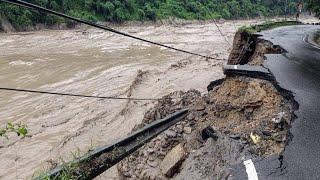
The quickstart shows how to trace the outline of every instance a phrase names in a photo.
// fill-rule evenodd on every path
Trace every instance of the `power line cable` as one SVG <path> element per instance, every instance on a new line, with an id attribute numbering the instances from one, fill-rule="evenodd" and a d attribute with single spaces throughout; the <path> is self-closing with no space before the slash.
<path id="1" fill-rule="evenodd" d="M 231 44 L 228 40 L 227 38 L 222 32 L 220 28 L 217 24 L 214 18 L 212 19 L 219 32 L 222 37 L 224 37 L 225 41 L 227 42 L 230 47 L 231 45 Z"/>
<path id="2" fill-rule="evenodd" d="M 0 1 L 20 6 L 38 10 L 41 11 L 58 16 L 75 21 L 98 28 L 115 33 L 124 36 L 128 37 L 145 42 L 159 46 L 167 48 L 173 50 L 201 57 L 209 59 L 221 60 L 225 60 L 226 59 L 221 59 L 208 56 L 188 51 L 181 49 L 176 48 L 159 43 L 148 40 L 135 36 L 116 30 L 111 28 L 107 26 L 102 25 L 85 20 L 84 20 L 74 17 L 55 11 L 39 6 L 34 4 L 19 0 L 0 0 Z M 218 28 L 220 32 L 221 32 L 219 28 Z"/>
<path id="3" fill-rule="evenodd" d="M 224 37 L 224 40 L 229 44 L 227 45 L 231 46 L 231 44 L 228 40 L 227 38 L 223 33 L 215 20 L 215 19 L 209 12 L 209 15 L 213 21 L 219 32 L 222 37 Z M 210 10 L 205 6 L 204 6 L 207 11 L 210 12 Z"/>
<path id="4" fill-rule="evenodd" d="M 52 95 L 67 96 L 74 97 L 87 98 L 102 99 L 119 100 L 124 100 L 141 101 L 157 101 L 161 99 L 149 98 L 137 98 L 121 97 L 103 96 L 95 96 L 85 95 L 75 94 L 63 93 L 53 92 L 43 91 L 24 89 L 10 88 L 6 88 L 0 87 L 0 90 L 7 91 L 23 92 L 30 93 L 45 94 Z"/>

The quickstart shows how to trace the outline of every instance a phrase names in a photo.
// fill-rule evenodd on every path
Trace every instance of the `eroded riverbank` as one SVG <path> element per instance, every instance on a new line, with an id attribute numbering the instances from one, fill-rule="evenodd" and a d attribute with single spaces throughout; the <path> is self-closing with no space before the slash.
<path id="1" fill-rule="evenodd" d="M 191 89 L 196 89 L 200 95 L 205 93 L 207 85 L 212 81 L 223 77 L 221 66 L 227 61 L 207 60 L 171 51 L 142 43 L 108 33 L 92 29 L 85 30 L 49 31 L 0 35 L 1 40 L 0 45 L 4 51 L 0 51 L 1 66 L 0 82 L 3 86 L 33 89 L 67 93 L 107 96 L 116 96 L 142 98 L 158 98 L 178 90 L 187 91 Z M 0 149 L 2 162 L 1 161 L 0 177 L 6 179 L 19 178 L 24 179 L 33 175 L 35 171 L 48 167 L 54 167 L 59 161 L 60 157 L 68 160 L 73 158 L 71 152 L 85 153 L 90 149 L 106 144 L 129 133 L 136 125 L 141 123 L 147 110 L 154 106 L 156 102 L 117 101 L 80 98 L 75 98 L 7 92 L 1 92 L 0 109 L 1 124 L 11 121 L 27 124 L 30 131 L 28 137 L 24 139 L 18 139 L 2 140 Z M 119 28 L 123 31 L 176 47 L 216 57 L 227 59 L 231 48 L 218 31 L 214 24 L 208 23 L 204 24 L 190 24 L 182 26 L 169 25 L 140 27 L 134 26 Z M 244 22 L 228 22 L 218 25 L 231 43 L 237 27 L 254 22 L 245 20 Z M 105 179 L 118 178 L 114 168 L 100 177 Z"/>
<path id="2" fill-rule="evenodd" d="M 8 87 L 32 89 L 55 92 L 105 96 L 115 96 L 145 98 L 159 98 L 171 92 L 182 90 L 196 89 L 205 93 L 208 82 L 223 77 L 221 66 L 224 62 L 212 60 L 207 60 L 182 54 L 121 37 L 94 29 L 84 30 L 50 31 L 10 34 L 0 34 L 2 51 L 0 52 L 1 68 L 0 82 L 2 87 Z M 116 101 L 66 97 L 9 92 L 1 92 L 0 107 L 0 114 L 1 124 L 11 121 L 16 122 L 21 122 L 27 125 L 29 130 L 29 137 L 22 139 L 16 139 L 13 135 L 9 140 L 1 139 L 1 162 L 0 177 L 4 179 L 18 178 L 23 179 L 30 177 L 37 171 L 50 166 L 55 166 L 61 157 L 67 160 L 72 159 L 72 152 L 84 153 L 89 149 L 103 145 L 129 133 L 135 125 L 141 122 L 146 111 L 153 106 L 155 102 Z M 230 47 L 220 35 L 214 24 L 176 26 L 122 27 L 122 30 L 135 35 L 184 49 L 221 58 L 227 58 Z M 220 24 L 222 30 L 231 42 L 236 28 L 233 23 Z M 112 169 L 106 177 L 118 177 Z M 236 23 L 236 26 L 240 26 L 246 22 Z"/>
<path id="3" fill-rule="evenodd" d="M 147 124 L 157 119 L 158 114 L 165 116 L 180 109 L 189 108 L 189 114 L 186 118 L 157 137 L 121 162 L 118 166 L 119 175 L 123 179 L 229 179 L 230 174 L 228 168 L 233 165 L 240 164 L 243 160 L 280 155 L 284 150 L 285 146 L 291 139 L 290 131 L 291 123 L 295 117 L 294 111 L 298 109 L 298 105 L 290 92 L 280 87 L 270 74 L 269 78 L 265 79 L 260 76 L 250 77 L 244 74 L 228 73 L 226 78 L 211 83 L 208 93 L 202 94 L 196 90 L 185 92 L 177 92 L 165 97 L 152 109 L 145 115 L 143 123 Z M 246 64 L 250 67 L 259 67 L 263 64 L 265 54 L 280 54 L 286 51 L 270 42 L 259 38 L 246 32 L 237 32 L 233 44 L 233 48 L 228 61 L 228 65 L 235 65 Z M 175 101 L 177 96 L 182 98 Z"/>

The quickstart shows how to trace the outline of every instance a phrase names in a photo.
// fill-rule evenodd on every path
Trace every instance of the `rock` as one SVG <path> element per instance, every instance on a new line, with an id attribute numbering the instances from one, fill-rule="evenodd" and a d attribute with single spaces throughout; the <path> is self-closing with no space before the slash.
<path id="1" fill-rule="evenodd" d="M 195 117 L 194 113 L 190 113 L 187 117 L 187 120 L 191 121 L 189 120 L 194 120 L 195 118 Z"/>
<path id="2" fill-rule="evenodd" d="M 259 135 L 252 133 L 251 132 L 250 137 L 251 139 L 254 144 L 258 144 L 261 140 L 261 137 Z"/>
<path id="3" fill-rule="evenodd" d="M 158 164 L 156 161 L 148 160 L 147 163 L 150 167 L 156 167 Z"/>
<path id="4" fill-rule="evenodd" d="M 233 134 L 229 136 L 230 138 L 236 140 L 240 140 L 241 138 L 240 134 Z"/>
<path id="5" fill-rule="evenodd" d="M 146 151 L 151 154 L 152 153 L 154 153 L 154 149 L 150 148 L 149 147 Z"/>
<path id="6" fill-rule="evenodd" d="M 252 116 L 254 109 L 251 107 L 247 107 L 249 108 L 244 109 L 244 114 L 246 118 L 246 119 L 250 120 L 252 117 Z"/>
<path id="7" fill-rule="evenodd" d="M 195 103 L 193 108 L 197 111 L 201 111 L 205 110 L 206 106 L 206 104 L 204 100 L 200 100 L 196 102 Z"/>
<path id="8" fill-rule="evenodd" d="M 181 125 L 177 125 L 176 128 L 176 132 L 180 134 L 181 133 L 183 132 L 183 126 Z"/>
<path id="9" fill-rule="evenodd" d="M 161 115 L 159 111 L 156 111 L 155 115 L 156 113 L 156 118 L 157 120 L 161 119 Z"/>
<path id="10" fill-rule="evenodd" d="M 186 157 L 186 153 L 184 149 L 183 144 L 179 144 L 171 150 L 165 157 L 161 163 L 160 166 L 161 172 L 168 177 L 172 177 L 179 168 L 183 161 Z"/>
<path id="11" fill-rule="evenodd" d="M 192 130 L 191 127 L 184 127 L 183 131 L 184 129 L 184 133 L 189 134 L 193 131 Z"/>
<path id="12" fill-rule="evenodd" d="M 202 130 L 201 134 L 202 140 L 206 141 L 207 139 L 211 138 L 215 140 L 219 139 L 218 138 L 218 136 L 216 134 L 215 130 L 212 128 L 214 127 L 208 126 Z"/>
<path id="13" fill-rule="evenodd" d="M 244 96 L 243 102 L 244 106 L 248 107 L 254 107 L 261 106 L 264 99 L 267 93 L 266 92 L 260 85 L 257 81 L 253 81 L 251 82 L 250 82 Z"/>
<path id="14" fill-rule="evenodd" d="M 167 132 L 166 130 L 164 134 L 168 137 L 176 137 L 176 132 L 175 132 L 172 130 L 167 130 Z"/>
<path id="15" fill-rule="evenodd" d="M 281 112 L 277 114 L 276 113 L 275 118 L 274 117 L 271 121 L 277 124 L 281 123 L 284 119 L 285 115 L 286 115 L 285 112 Z"/>
<path id="16" fill-rule="evenodd" d="M 262 134 L 266 136 L 271 136 L 273 134 L 269 131 L 262 131 Z"/>

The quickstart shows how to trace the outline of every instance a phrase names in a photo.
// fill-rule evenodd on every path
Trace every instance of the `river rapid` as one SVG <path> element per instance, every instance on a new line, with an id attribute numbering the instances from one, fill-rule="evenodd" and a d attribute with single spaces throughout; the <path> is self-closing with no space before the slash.
<path id="1" fill-rule="evenodd" d="M 208 84 L 212 81 L 223 77 L 222 66 L 227 62 L 202 58 L 170 50 L 96 29 L 84 27 L 76 30 L 52 30 L 5 34 L 0 34 L 0 87 L 38 90 L 43 91 L 99 96 L 107 96 L 141 98 L 159 98 L 169 93 L 179 90 L 186 91 L 190 89 L 196 89 L 204 93 Z M 0 91 L 0 124 L 2 128 L 7 122 L 22 123 L 28 126 L 28 136 L 24 138 L 19 138 L 13 133 L 9 133 L 9 139 L 0 138 L 0 179 L 29 179 L 36 174 L 54 166 L 63 159 L 67 161 L 92 149 L 109 143 L 128 134 L 136 124 L 140 123 L 145 112 L 154 105 L 156 101 L 137 101 L 84 98 L 18 92 Z M 236 29 L 244 24 L 257 23 L 256 21 L 229 21 L 218 24 L 229 43 L 220 34 L 216 26 L 212 23 L 197 23 L 181 25 L 173 25 L 123 26 L 116 29 L 130 34 L 168 45 L 209 56 L 227 59 Z M 98 178 L 105 179 L 118 178 L 115 170 L 111 169 Z"/>

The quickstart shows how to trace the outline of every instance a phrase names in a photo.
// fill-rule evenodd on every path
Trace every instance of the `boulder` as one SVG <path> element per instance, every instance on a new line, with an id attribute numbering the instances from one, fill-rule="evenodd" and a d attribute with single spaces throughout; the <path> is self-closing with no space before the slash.
<path id="1" fill-rule="evenodd" d="M 184 133 L 189 134 L 192 132 L 192 128 L 190 127 L 184 127 Z"/>
<path id="2" fill-rule="evenodd" d="M 161 163 L 160 166 L 161 172 L 168 177 L 172 177 L 179 168 L 182 163 L 186 157 L 186 155 L 187 155 L 183 146 L 183 144 L 179 144 L 173 148 L 165 157 Z"/>

